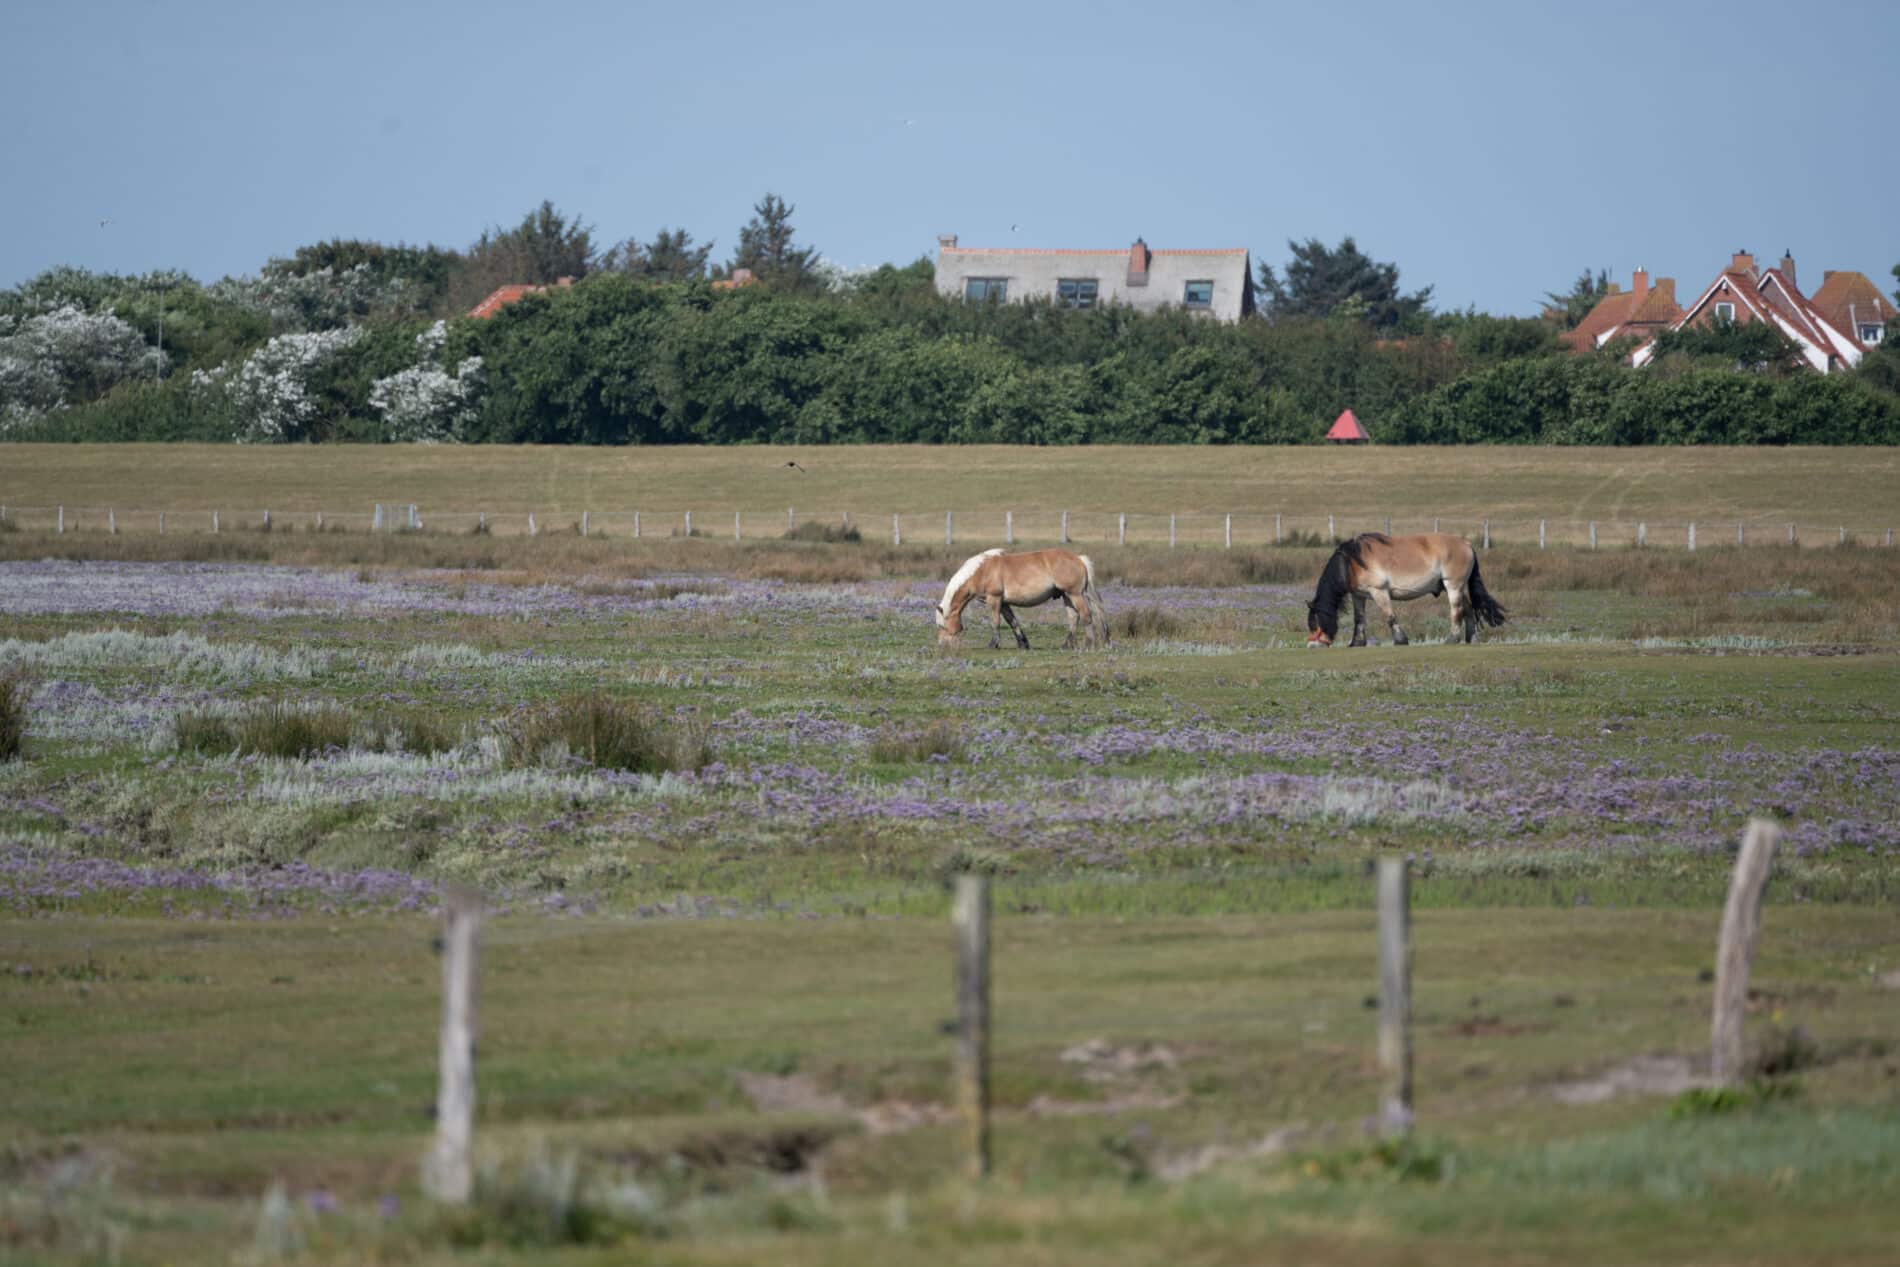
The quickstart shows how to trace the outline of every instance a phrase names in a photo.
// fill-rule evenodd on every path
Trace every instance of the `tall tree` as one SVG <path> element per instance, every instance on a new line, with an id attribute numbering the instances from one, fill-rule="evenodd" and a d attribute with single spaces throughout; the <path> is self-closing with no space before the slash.
<path id="1" fill-rule="evenodd" d="M 823 282 L 817 271 L 819 253 L 815 247 L 794 246 L 795 230 L 789 218 L 796 209 L 769 191 L 755 206 L 753 219 L 741 229 L 739 242 L 729 267 L 733 270 L 747 268 L 762 282 L 776 289 L 809 293 L 822 289 Z"/>
<path id="2" fill-rule="evenodd" d="M 579 278 L 592 270 L 598 260 L 590 226 L 557 210 L 550 201 L 545 201 L 512 228 L 489 227 L 466 252 L 449 291 L 453 308 L 464 310 L 497 287 L 511 283 L 550 284 L 564 277 Z"/>
<path id="3" fill-rule="evenodd" d="M 708 260 L 714 244 L 710 241 L 698 246 L 693 245 L 692 235 L 684 229 L 672 230 L 662 227 L 651 242 L 643 244 L 631 238 L 612 248 L 602 259 L 600 266 L 604 271 L 620 271 L 641 280 L 660 282 L 683 282 L 699 280 L 706 275 Z"/>
<path id="4" fill-rule="evenodd" d="M 1347 314 L 1375 328 L 1389 328 L 1427 313 L 1432 287 L 1406 295 L 1399 290 L 1399 268 L 1394 264 L 1375 261 L 1360 251 L 1351 235 L 1344 237 L 1337 248 L 1330 248 L 1314 237 L 1303 243 L 1288 241 L 1292 259 L 1286 264 L 1284 281 L 1266 261 L 1259 266 L 1259 287 L 1267 296 L 1265 311 L 1270 321 L 1298 317 L 1330 317 L 1344 304 Z"/>
<path id="5" fill-rule="evenodd" d="M 1547 304 L 1543 314 L 1544 319 L 1564 330 L 1574 329 L 1593 307 L 1616 288 L 1609 282 L 1608 270 L 1599 270 L 1594 274 L 1586 268 L 1568 292 L 1545 292 Z"/>

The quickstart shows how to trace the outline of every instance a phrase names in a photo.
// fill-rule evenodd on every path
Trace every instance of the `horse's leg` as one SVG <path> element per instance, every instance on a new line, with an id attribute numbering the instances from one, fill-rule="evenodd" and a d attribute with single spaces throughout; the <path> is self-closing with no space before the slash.
<path id="1" fill-rule="evenodd" d="M 1449 635 L 1446 640 L 1447 644 L 1455 644 L 1459 642 L 1465 623 L 1467 608 L 1463 589 L 1447 584 L 1446 590 L 1449 606 L 1449 615 L 1451 626 Z"/>
<path id="2" fill-rule="evenodd" d="M 1398 623 L 1389 592 L 1382 590 L 1374 590 L 1372 594 L 1373 600 L 1388 623 L 1395 645 L 1407 645 L 1409 640 Z"/>
<path id="3" fill-rule="evenodd" d="M 1066 615 L 1068 634 L 1064 644 L 1064 649 L 1072 649 L 1076 646 L 1078 621 L 1078 614 L 1075 604 L 1066 592 L 1060 595 L 1066 609 Z"/>
<path id="4" fill-rule="evenodd" d="M 1091 646 L 1097 644 L 1094 619 L 1094 613 L 1086 596 L 1078 594 L 1074 597 L 1070 611 L 1070 620 L 1073 628 L 1079 620 L 1081 626 L 1084 645 Z"/>
<path id="5" fill-rule="evenodd" d="M 1027 650 L 1030 646 L 1026 634 L 1018 622 L 1013 608 L 1006 603 L 1000 604 L 1002 615 L 1009 625 L 1013 632 L 1019 649 Z"/>
<path id="6" fill-rule="evenodd" d="M 1003 605 L 1000 596 L 985 596 L 984 601 L 989 613 L 992 624 L 992 639 L 988 645 L 990 649 L 1000 649 L 1000 633 L 1002 622 Z"/>
<path id="7" fill-rule="evenodd" d="M 1365 631 L 1365 598 L 1356 592 L 1352 595 L 1353 617 L 1353 630 L 1349 646 L 1360 647 L 1367 645 Z"/>

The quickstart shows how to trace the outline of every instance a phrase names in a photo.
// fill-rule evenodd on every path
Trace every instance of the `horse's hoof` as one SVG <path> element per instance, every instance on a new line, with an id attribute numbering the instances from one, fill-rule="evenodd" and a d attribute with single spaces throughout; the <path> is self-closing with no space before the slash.
<path id="1" fill-rule="evenodd" d="M 1347 644 L 1351 647 L 1364 647 L 1368 645 L 1364 639 L 1356 639 Z"/>

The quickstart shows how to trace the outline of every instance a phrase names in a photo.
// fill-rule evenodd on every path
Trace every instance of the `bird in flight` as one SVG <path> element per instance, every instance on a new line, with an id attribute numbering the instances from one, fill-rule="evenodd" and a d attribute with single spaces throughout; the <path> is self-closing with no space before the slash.
<path id="1" fill-rule="evenodd" d="M 807 473 L 803 467 L 799 465 L 796 461 L 789 460 L 784 464 L 788 468 L 797 470 L 803 473 Z"/>
<path id="2" fill-rule="evenodd" d="M 98 221 L 100 227 L 105 227 L 114 222 L 110 219 L 103 218 Z"/>

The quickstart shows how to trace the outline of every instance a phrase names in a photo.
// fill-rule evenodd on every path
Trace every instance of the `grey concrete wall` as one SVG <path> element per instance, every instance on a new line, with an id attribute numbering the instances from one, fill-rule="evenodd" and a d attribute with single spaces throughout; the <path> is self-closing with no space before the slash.
<path id="1" fill-rule="evenodd" d="M 942 248 L 936 266 L 936 287 L 942 295 L 961 298 L 970 278 L 1002 278 L 1008 281 L 1008 301 L 1019 302 L 1029 298 L 1055 299 L 1058 280 L 1089 279 L 1098 282 L 1098 303 L 1121 303 L 1144 311 L 1182 305 L 1188 281 L 1211 280 L 1214 285 L 1210 315 L 1227 322 L 1240 318 L 1250 280 L 1250 257 L 1246 251 L 1172 252 L 1157 250 L 1150 253 L 1147 286 L 1131 287 L 1127 284 L 1129 251 L 1026 251 Z"/>

